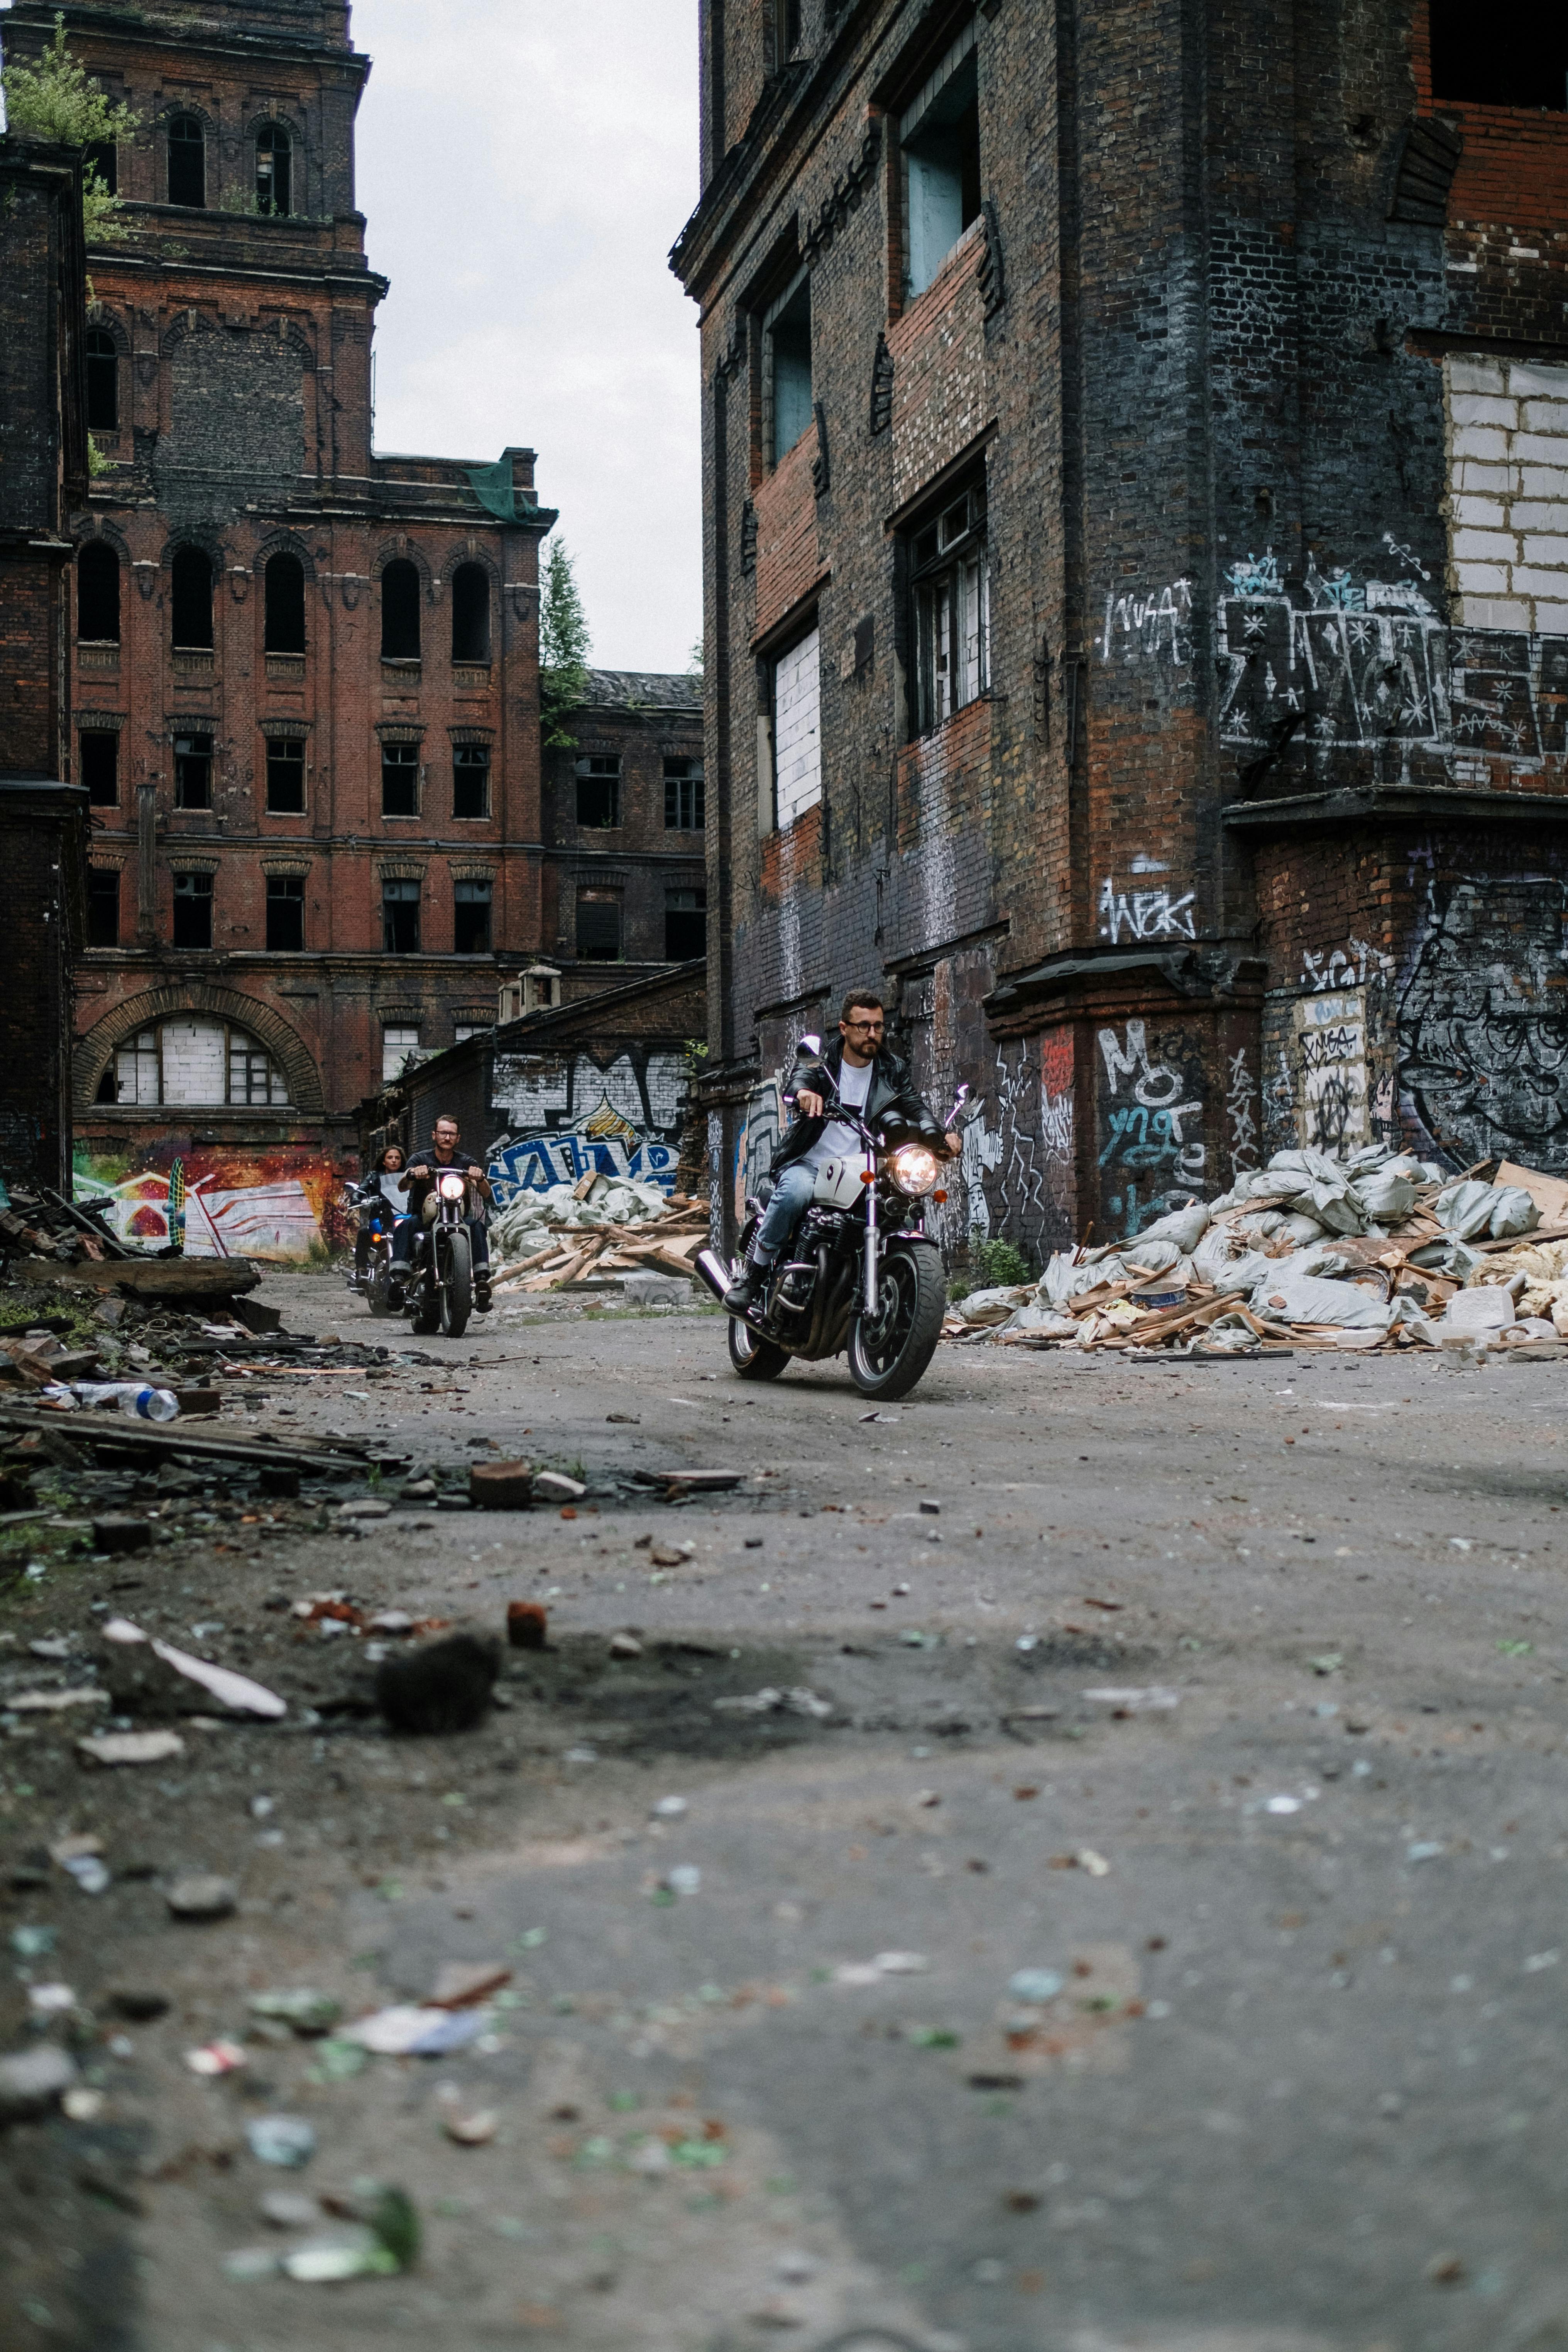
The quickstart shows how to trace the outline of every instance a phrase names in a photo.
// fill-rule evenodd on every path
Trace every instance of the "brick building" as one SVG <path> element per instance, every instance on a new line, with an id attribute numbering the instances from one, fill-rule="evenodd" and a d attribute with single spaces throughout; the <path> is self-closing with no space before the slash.
<path id="1" fill-rule="evenodd" d="M 566 1000 L 705 952 L 706 867 L 701 683 L 693 677 L 594 669 L 583 705 L 567 717 L 563 731 L 575 740 L 545 750 L 543 780 L 544 898 L 542 934 Z"/>
<path id="2" fill-rule="evenodd" d="M 75 516 L 69 766 L 93 803 L 90 944 L 80 975 L 75 1101 L 88 1181 L 118 1192 L 137 1229 L 156 1239 L 173 1160 L 215 1209 L 191 1244 L 296 1247 L 315 1237 L 342 1160 L 353 1160 L 357 1107 L 411 1051 L 436 1051 L 495 1017 L 498 981 L 536 956 L 542 940 L 536 550 L 555 517 L 534 499 L 532 451 L 517 446 L 489 467 L 372 451 L 371 332 L 386 282 L 369 267 L 354 195 L 353 120 L 370 62 L 351 47 L 344 0 L 159 0 L 132 11 L 103 0 L 66 6 L 67 39 L 95 81 L 141 116 L 137 136 L 99 162 L 124 202 L 128 241 L 89 253 L 94 295 L 85 352 L 89 423 L 110 466 Z M 54 0 L 19 0 L 6 20 L 12 57 L 35 54 L 53 30 Z"/>
<path id="3" fill-rule="evenodd" d="M 5 860 L 6 944 L 0 1003 L 0 1179 L 66 1187 L 70 1165 L 71 966 L 80 946 L 85 907 L 86 795 L 66 777 L 70 709 L 67 650 L 70 543 L 65 529 L 68 509 L 84 495 L 88 460 L 82 373 L 85 284 L 79 159 L 60 148 L 0 132 L 0 855 Z"/>
<path id="4" fill-rule="evenodd" d="M 1568 1170 L 1568 15 L 1531 10 L 1480 31 L 1455 0 L 1395 0 L 1352 11 L 1318 0 L 1115 0 L 1080 10 L 994 0 L 704 0 L 701 199 L 671 258 L 702 310 L 712 1131 L 731 1204 L 778 1117 L 771 1074 L 848 982 L 883 981 L 931 1095 L 966 1078 L 978 1092 L 949 1235 L 1005 1230 L 1040 1249 L 1085 1232 L 1129 1229 L 1282 1144 L 1404 1140 L 1456 1167 L 1498 1153 Z"/>

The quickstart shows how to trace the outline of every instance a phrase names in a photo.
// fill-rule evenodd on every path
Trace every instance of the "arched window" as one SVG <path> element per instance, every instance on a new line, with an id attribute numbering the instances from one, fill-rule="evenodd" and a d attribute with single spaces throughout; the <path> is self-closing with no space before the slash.
<path id="1" fill-rule="evenodd" d="M 305 585 L 303 566 L 299 557 L 287 551 L 273 554 L 266 564 L 264 579 L 265 588 L 264 651 L 269 654 L 303 654 L 306 649 L 305 625 Z"/>
<path id="2" fill-rule="evenodd" d="M 416 660 L 420 658 L 420 577 L 416 564 L 403 558 L 387 562 L 382 574 L 382 659 Z"/>
<path id="3" fill-rule="evenodd" d="M 210 1015 L 179 1015 L 130 1036 L 116 1052 L 97 1099 L 126 1105 L 279 1106 L 289 1101 L 285 1075 L 259 1040 L 245 1029 Z"/>
<path id="4" fill-rule="evenodd" d="M 279 125 L 268 125 L 259 132 L 257 142 L 256 194 L 258 212 L 264 215 L 286 215 L 291 214 L 291 142 L 289 132 Z"/>
<path id="5" fill-rule="evenodd" d="M 470 562 L 458 566 L 452 578 L 452 658 L 454 662 L 489 665 L 490 658 L 489 582 L 481 565 Z"/>
<path id="6" fill-rule="evenodd" d="M 114 432 L 118 430 L 118 352 L 112 333 L 101 327 L 89 327 L 84 340 L 88 428 L 94 431 Z"/>
<path id="7" fill-rule="evenodd" d="M 97 539 L 83 545 L 78 559 L 78 634 L 79 641 L 119 644 L 121 636 L 120 588 L 121 570 L 119 555 L 111 543 Z"/>
<path id="8" fill-rule="evenodd" d="M 167 129 L 167 184 L 169 204 L 194 208 L 205 208 L 205 130 L 199 119 L 191 114 L 177 114 L 170 119 Z"/>
<path id="9" fill-rule="evenodd" d="M 172 559 L 172 646 L 174 650 L 211 650 L 214 645 L 213 624 L 213 578 L 211 560 L 204 550 L 188 546 L 178 549 Z"/>

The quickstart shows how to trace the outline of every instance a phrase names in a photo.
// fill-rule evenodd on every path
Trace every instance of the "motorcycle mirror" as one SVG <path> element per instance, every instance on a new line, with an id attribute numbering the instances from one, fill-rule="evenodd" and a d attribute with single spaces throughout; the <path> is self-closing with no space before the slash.
<path id="1" fill-rule="evenodd" d="M 817 1055 L 821 1050 L 821 1038 L 819 1034 L 806 1034 L 799 1039 L 796 1048 L 796 1059 Z"/>

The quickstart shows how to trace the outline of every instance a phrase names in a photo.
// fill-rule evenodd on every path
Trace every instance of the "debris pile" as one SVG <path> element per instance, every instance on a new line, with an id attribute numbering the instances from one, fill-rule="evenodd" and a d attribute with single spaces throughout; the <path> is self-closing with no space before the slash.
<path id="1" fill-rule="evenodd" d="M 592 1276 L 649 1271 L 689 1276 L 693 1255 L 708 1235 L 708 1203 L 681 1194 L 668 1196 L 655 1184 L 596 1174 L 517 1198 L 491 1222 L 492 1290 L 522 1293 L 553 1291 Z"/>
<path id="2" fill-rule="evenodd" d="M 50 1188 L 0 1184 L 0 1263 L 28 1256 L 65 1264 L 129 1258 L 135 1254 L 110 1230 L 99 1216 L 72 1203 Z"/>
<path id="3" fill-rule="evenodd" d="M 1457 1179 L 1430 1163 L 1373 1145 L 1341 1160 L 1310 1149 L 1278 1152 L 1265 1169 L 1246 1172 L 1225 1197 L 1176 1210 L 1123 1242 L 1056 1254 L 1037 1282 L 973 1292 L 947 1316 L 948 1337 L 1035 1348 L 1068 1345 L 1233 1354 L 1307 1346 L 1371 1349 L 1487 1345 L 1560 1349 L 1568 1337 L 1568 1184 L 1511 1163 L 1483 1163 Z"/>

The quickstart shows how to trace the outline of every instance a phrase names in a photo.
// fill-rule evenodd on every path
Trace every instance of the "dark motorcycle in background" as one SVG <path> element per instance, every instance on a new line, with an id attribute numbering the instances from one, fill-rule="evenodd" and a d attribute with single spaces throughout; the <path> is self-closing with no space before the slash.
<path id="1" fill-rule="evenodd" d="M 461 1170 L 437 1168 L 424 1202 L 405 1283 L 404 1311 L 410 1315 L 415 1333 L 460 1338 L 468 1324 L 474 1307 L 472 1244 L 466 1220 L 477 1213 L 477 1192 Z"/>
<path id="2" fill-rule="evenodd" d="M 774 1263 L 758 1302 L 747 1316 L 729 1318 L 729 1351 L 739 1377 L 756 1381 L 775 1379 L 793 1359 L 817 1360 L 847 1352 L 851 1378 L 866 1396 L 887 1401 L 907 1395 L 923 1374 L 938 1344 L 946 1304 L 945 1280 L 936 1235 L 926 1229 L 926 1201 L 945 1202 L 938 1184 L 942 1164 L 928 1141 L 893 1128 L 879 1135 L 835 1099 L 827 1110 L 856 1131 L 857 1147 L 817 1170 L 813 1198 L 796 1227 L 789 1253 Z M 731 1267 L 711 1248 L 698 1253 L 694 1264 L 702 1280 L 721 1299 L 747 1262 L 773 1184 L 765 1177 L 746 1202 L 739 1256 Z M 797 1048 L 797 1063 L 819 1056 L 821 1040 L 806 1035 Z M 963 1086 L 942 1127 L 951 1130 L 970 1092 Z"/>
<path id="3" fill-rule="evenodd" d="M 359 1184 L 347 1187 L 339 1206 L 357 1213 L 357 1240 L 367 1242 L 363 1268 L 357 1245 L 354 1264 L 344 1277 L 350 1292 L 364 1297 L 373 1317 L 386 1317 L 394 1311 L 391 1285 L 392 1240 L 396 1211 L 375 1184 Z"/>

